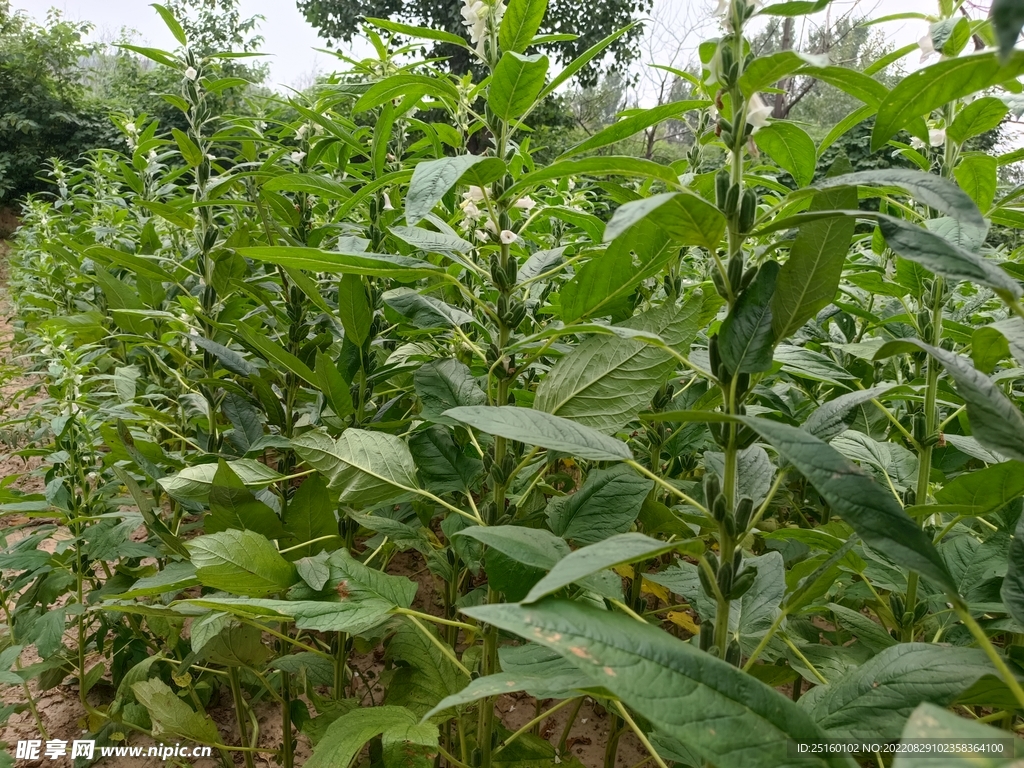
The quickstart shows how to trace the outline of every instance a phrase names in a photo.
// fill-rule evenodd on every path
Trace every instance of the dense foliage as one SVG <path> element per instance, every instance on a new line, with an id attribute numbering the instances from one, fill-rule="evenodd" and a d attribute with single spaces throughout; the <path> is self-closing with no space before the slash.
<path id="1" fill-rule="evenodd" d="M 538 104 L 613 44 L 616 32 L 552 75 L 546 55 L 531 52 L 546 9 L 545 0 L 466 5 L 479 29 L 472 43 L 448 32 L 402 26 L 402 35 L 462 47 L 488 74 L 478 82 L 390 49 L 371 28 L 378 57 L 263 120 L 222 116 L 210 103 L 236 80 L 217 69 L 218 54 L 196 52 L 170 10 L 158 7 L 181 46 L 176 52 L 143 51 L 174 73 L 183 128 L 138 120 L 123 123 L 127 150 L 95 152 L 81 168 L 54 167 L 54 196 L 29 200 L 12 276 L 23 359 L 38 372 L 45 397 L 6 428 L 29 441 L 19 455 L 41 457 L 45 490 L 31 494 L 4 480 L 0 591 L 6 616 L 0 674 L 46 731 L 38 694 L 74 679 L 88 729 L 102 742 L 132 741 L 139 734 L 207 744 L 253 768 L 260 752 L 291 768 L 299 739 L 313 745 L 307 766 L 481 766 L 580 765 L 565 740 L 586 696 L 606 709 L 605 768 L 627 732 L 658 766 L 973 766 L 978 756 L 794 753 L 794 743 L 1006 738 L 1024 728 L 1024 417 L 1019 408 L 1024 322 L 1019 252 L 986 243 L 990 226 L 1022 227 L 1021 189 L 1001 186 L 999 170 L 1024 154 L 972 151 L 970 142 L 1003 122 L 1024 74 L 1024 52 L 1011 49 L 1024 18 L 998 7 L 994 21 L 966 19 L 945 1 L 924 40 L 942 56 L 889 87 L 863 72 L 787 50 L 754 56 L 744 35 L 756 14 L 799 15 L 829 3 L 723 1 L 724 35 L 701 46 L 703 68 L 685 99 L 627 115 L 541 165 L 533 156 L 529 124 Z M 786 77 L 817 78 L 859 104 L 816 141 L 795 121 L 773 118 L 761 94 Z M 665 120 L 687 120 L 695 140 L 676 162 L 598 153 Z M 856 170 L 830 147 L 870 119 L 869 152 L 889 152 L 910 166 Z M 538 716 L 513 732 L 497 714 L 496 700 L 515 691 L 533 697 Z M 281 743 L 262 741 L 256 707 L 270 701 L 280 711 Z M 222 693 L 232 701 L 235 730 L 225 733 L 208 714 Z M 533 728 L 565 707 L 569 726 L 545 740 Z M 983 764 L 1010 766 L 1008 751 Z"/>

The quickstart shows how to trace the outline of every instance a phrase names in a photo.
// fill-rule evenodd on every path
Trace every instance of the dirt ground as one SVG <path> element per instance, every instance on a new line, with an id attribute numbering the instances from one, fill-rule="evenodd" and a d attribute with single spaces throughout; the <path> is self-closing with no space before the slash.
<path id="1" fill-rule="evenodd" d="M 8 242 L 0 238 L 0 423 L 28 410 L 41 396 L 27 393 L 35 380 L 20 369 L 12 349 L 13 327 L 12 308 L 6 291 Z M 86 715 L 79 701 L 77 684 L 71 680 L 40 695 L 32 683 L 32 693 L 49 738 L 71 741 L 86 733 Z M 567 738 L 570 753 L 588 768 L 602 768 L 609 716 L 597 703 L 587 697 Z M 14 486 L 29 493 L 42 491 L 43 479 L 30 473 L 39 466 L 38 459 L 24 460 L 11 454 L 22 446 L 16 432 L 0 431 L 0 478 L 20 475 Z M 394 562 L 394 572 L 403 572 L 421 584 L 416 606 L 418 610 L 437 611 L 432 580 L 418 555 L 403 552 Z M 503 696 L 495 703 L 496 716 L 513 732 L 537 716 L 537 702 L 524 694 Z M 253 708 L 260 726 L 260 747 L 276 750 L 282 741 L 280 710 L 274 702 L 259 703 Z M 0 742 L 6 742 L 13 757 L 16 741 L 42 738 L 32 714 L 28 710 L 12 715 L 0 732 Z M 215 768 L 221 764 L 215 759 L 200 759 L 195 762 L 154 758 L 105 758 L 95 764 L 99 766 L 147 768 L 170 765 L 193 765 L 199 768 Z M 206 709 L 219 728 L 224 743 L 239 743 L 230 695 L 226 692 Z M 617 768 L 630 768 L 643 762 L 648 755 L 633 734 L 625 732 L 619 743 Z M 539 735 L 557 743 L 573 706 L 563 708 L 541 723 Z M 376 681 L 381 665 L 379 652 L 352 660 L 362 679 Z M 24 704 L 24 691 L 5 685 L 2 695 L 3 705 Z M 301 766 L 311 753 L 308 738 L 299 734 L 295 764 Z M 90 693 L 90 703 L 95 706 L 105 703 L 103 695 L 112 690 L 99 683 Z M 16 762 L 17 768 L 31 768 L 62 764 L 43 759 Z M 271 768 L 276 765 L 272 754 L 261 754 L 255 758 L 256 768 Z M 29 522 L 23 517 L 0 518 L 0 538 L 5 528 Z M 129 744 L 148 747 L 154 740 L 135 734 L 129 738 Z M 26 666 L 38 660 L 32 648 L 23 654 L 22 663 Z M 6 215 L 0 223 L 0 230 L 14 231 L 12 218 Z M 374 697 L 379 701 L 383 692 L 376 683 L 369 683 Z M 542 702 L 542 710 L 550 709 L 557 701 Z M 235 754 L 236 765 L 242 765 L 241 754 Z M 46 548 L 55 545 L 59 536 L 53 537 Z M 72 639 L 69 633 L 64 640 L 70 644 Z"/>

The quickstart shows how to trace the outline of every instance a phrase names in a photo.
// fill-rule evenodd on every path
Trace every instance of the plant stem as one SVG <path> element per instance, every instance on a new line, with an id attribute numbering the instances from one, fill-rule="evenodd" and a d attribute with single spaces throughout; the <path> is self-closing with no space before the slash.
<path id="1" fill-rule="evenodd" d="M 409 620 L 427 637 L 429 641 L 437 647 L 462 673 L 471 678 L 472 674 L 459 660 L 455 655 L 452 649 L 447 646 L 413 615 L 408 615 Z"/>
<path id="2" fill-rule="evenodd" d="M 507 738 L 503 742 L 493 753 L 493 756 L 498 755 L 501 751 L 518 738 L 528 732 L 535 726 L 541 723 L 556 712 L 578 699 L 575 698 L 570 698 L 562 701 L 532 719 Z M 578 700 L 582 701 L 582 696 Z"/>
<path id="3" fill-rule="evenodd" d="M 563 729 L 561 736 L 556 746 L 556 754 L 560 755 L 566 751 L 568 738 L 577 717 L 584 702 L 585 698 L 581 696 L 576 699 L 576 704 L 570 714 Z"/>
<path id="4" fill-rule="evenodd" d="M 334 700 L 340 700 L 344 698 L 347 681 L 348 633 L 342 632 L 336 632 L 336 646 L 334 660 Z"/>
<path id="5" fill-rule="evenodd" d="M 246 716 L 245 704 L 238 677 L 238 671 L 236 667 L 229 667 L 229 680 L 233 698 L 241 745 L 247 748 L 251 747 L 249 740 L 247 726 L 245 722 Z M 255 768 L 251 752 L 247 750 L 243 754 L 246 768 Z"/>
<path id="6" fill-rule="evenodd" d="M 967 607 L 960 599 L 956 598 L 954 608 L 962 621 L 969 630 L 979 645 L 989 658 L 1017 700 L 1023 710 L 1024 708 L 1024 689 L 1007 665 L 1005 661 L 992 644 L 985 632 L 971 615 Z"/>
<path id="7" fill-rule="evenodd" d="M 658 754 L 646 736 L 633 720 L 626 709 L 620 701 L 615 701 L 616 707 L 625 721 L 643 745 L 648 751 L 655 762 L 661 768 L 667 768 L 666 764 Z"/>

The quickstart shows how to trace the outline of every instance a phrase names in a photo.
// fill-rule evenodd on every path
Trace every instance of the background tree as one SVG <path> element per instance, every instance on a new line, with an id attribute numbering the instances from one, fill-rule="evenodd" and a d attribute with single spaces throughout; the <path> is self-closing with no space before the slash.
<path id="1" fill-rule="evenodd" d="M 461 11 L 464 3 L 459 0 L 298 0 L 297 5 L 309 23 L 318 29 L 320 36 L 329 40 L 350 42 L 358 33 L 364 18 L 386 18 L 444 30 L 464 37 L 466 32 Z M 576 39 L 553 41 L 536 47 L 563 63 L 570 61 L 608 35 L 629 24 L 652 8 L 652 0 L 605 0 L 599 3 L 582 3 L 575 0 L 551 0 L 540 35 L 577 35 Z M 641 27 L 637 25 L 609 46 L 606 56 L 622 72 L 640 55 Z M 430 54 L 447 57 L 451 71 L 462 74 L 472 66 L 468 52 L 458 47 L 439 43 Z M 601 62 L 594 62 L 579 74 L 580 83 L 594 86 L 603 68 Z"/>

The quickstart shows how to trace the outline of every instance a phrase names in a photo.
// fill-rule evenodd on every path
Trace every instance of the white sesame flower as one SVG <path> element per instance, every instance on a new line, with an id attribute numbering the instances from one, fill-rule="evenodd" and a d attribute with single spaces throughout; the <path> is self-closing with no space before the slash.
<path id="1" fill-rule="evenodd" d="M 489 8 L 482 0 L 465 0 L 465 4 L 461 10 L 461 14 L 464 20 L 463 24 L 469 30 L 471 42 L 477 46 L 477 50 L 482 56 L 484 43 L 486 36 L 487 19 Z"/>
<path id="2" fill-rule="evenodd" d="M 310 129 L 310 125 L 307 123 L 303 123 L 296 131 L 296 138 L 300 141 L 304 139 Z"/>
<path id="3" fill-rule="evenodd" d="M 476 204 L 471 200 L 464 200 L 460 205 L 460 207 L 467 218 L 474 219 L 479 218 L 482 214 L 482 212 Z"/>
<path id="4" fill-rule="evenodd" d="M 508 245 L 516 241 L 519 237 L 515 233 L 510 230 L 502 230 L 500 234 L 500 241 L 504 244 Z"/>
<path id="5" fill-rule="evenodd" d="M 921 56 L 920 61 L 923 62 L 937 53 L 930 31 L 919 39 L 918 45 L 921 50 Z"/>
<path id="6" fill-rule="evenodd" d="M 911 138 L 910 145 L 913 148 L 917 150 L 924 150 L 927 146 L 925 142 L 915 136 Z"/>
<path id="7" fill-rule="evenodd" d="M 300 164 L 306 155 L 306 153 L 302 151 L 298 151 L 290 153 L 289 157 L 292 162 L 296 164 Z"/>
<path id="8" fill-rule="evenodd" d="M 492 219 L 488 218 L 485 222 L 484 226 L 485 230 L 486 230 L 494 235 L 498 235 L 499 233 L 497 227 Z"/>
<path id="9" fill-rule="evenodd" d="M 490 237 L 489 233 L 484 230 L 477 229 L 473 232 L 476 239 L 482 242 L 490 242 Z"/>
<path id="10" fill-rule="evenodd" d="M 944 145 L 946 141 L 946 133 L 944 129 L 931 129 L 929 132 L 929 142 L 931 146 L 936 147 Z"/>
<path id="11" fill-rule="evenodd" d="M 482 187 L 471 185 L 463 195 L 463 200 L 475 202 L 480 202 L 484 200 L 486 196 L 485 191 Z"/>
<path id="12" fill-rule="evenodd" d="M 771 114 L 773 107 L 764 103 L 759 94 L 755 93 L 751 97 L 748 104 L 747 117 L 747 123 L 753 127 L 752 133 L 768 124 L 768 119 Z"/>
<path id="13" fill-rule="evenodd" d="M 536 205 L 536 201 L 527 195 L 516 201 L 513 206 L 515 208 L 524 210 L 528 212 L 532 210 Z"/>
<path id="14" fill-rule="evenodd" d="M 729 14 L 730 8 L 730 0 L 718 0 L 718 4 L 714 11 L 713 10 L 713 15 L 723 17 Z"/>
<path id="15" fill-rule="evenodd" d="M 192 81 L 196 80 L 198 76 L 198 72 L 195 68 L 190 66 L 185 70 L 184 74 L 186 78 Z"/>
<path id="16" fill-rule="evenodd" d="M 383 197 L 384 201 L 383 210 L 386 211 L 391 211 L 395 210 L 393 205 L 388 194 L 384 192 Z"/>

